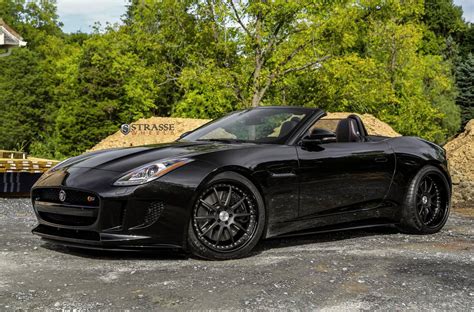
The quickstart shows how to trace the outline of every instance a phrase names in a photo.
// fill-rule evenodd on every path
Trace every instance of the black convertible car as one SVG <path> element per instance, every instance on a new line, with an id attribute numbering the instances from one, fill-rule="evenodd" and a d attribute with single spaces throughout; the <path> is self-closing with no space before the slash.
<path id="1" fill-rule="evenodd" d="M 416 137 L 399 137 L 391 138 L 369 135 L 359 117 L 353 114 L 344 119 L 327 119 L 323 110 L 297 107 L 261 107 L 232 113 L 182 136 L 178 141 L 168 144 L 98 151 L 71 158 L 59 164 L 41 177 L 32 189 L 32 201 L 39 224 L 32 232 L 47 240 L 69 246 L 97 249 L 126 250 L 168 248 L 182 248 L 200 257 L 211 259 L 228 259 L 246 256 L 260 239 L 283 235 L 291 235 L 379 225 L 394 225 L 404 232 L 419 234 L 435 233 L 443 227 L 448 217 L 450 205 L 451 183 L 444 149 L 436 145 Z"/>

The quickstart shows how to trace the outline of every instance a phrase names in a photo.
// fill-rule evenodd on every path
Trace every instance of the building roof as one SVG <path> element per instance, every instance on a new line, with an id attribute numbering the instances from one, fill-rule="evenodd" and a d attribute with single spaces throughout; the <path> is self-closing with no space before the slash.
<path id="1" fill-rule="evenodd" d="M 20 35 L 3 21 L 4 20 L 0 18 L 0 48 L 4 48 L 19 47 L 24 46 L 27 44 L 26 43 Z"/>

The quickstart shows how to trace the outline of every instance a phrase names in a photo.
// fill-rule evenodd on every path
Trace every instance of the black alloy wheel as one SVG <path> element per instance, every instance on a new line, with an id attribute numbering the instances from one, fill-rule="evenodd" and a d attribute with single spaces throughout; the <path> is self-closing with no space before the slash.
<path id="1" fill-rule="evenodd" d="M 417 194 L 416 196 L 417 200 L 416 204 L 418 213 L 421 221 L 426 226 L 436 226 L 439 222 L 443 215 L 446 207 L 443 208 L 441 204 L 442 200 L 441 195 L 440 188 L 432 177 L 428 176 L 425 176 L 418 186 Z"/>
<path id="2" fill-rule="evenodd" d="M 209 184 L 200 194 L 194 205 L 190 223 L 191 249 L 199 256 L 210 259 L 229 259 L 244 256 L 257 242 L 263 230 L 264 210 L 262 209 L 263 201 L 253 185 L 243 177 L 237 176 L 241 179 L 221 181 Z"/>
<path id="3" fill-rule="evenodd" d="M 214 185 L 206 190 L 200 198 L 194 210 L 193 220 L 193 225 L 198 235 L 198 239 L 204 244 L 210 248 L 217 251 L 228 251 L 235 250 L 245 245 L 251 238 L 256 228 L 257 212 L 248 193 L 236 186 L 228 183 Z"/>
<path id="4" fill-rule="evenodd" d="M 403 209 L 403 215 L 400 226 L 401 230 L 408 233 L 421 234 L 430 234 L 438 232 L 445 224 L 449 215 L 450 203 L 450 188 L 448 180 L 440 170 L 432 166 L 426 166 L 420 170 L 410 183 Z"/>

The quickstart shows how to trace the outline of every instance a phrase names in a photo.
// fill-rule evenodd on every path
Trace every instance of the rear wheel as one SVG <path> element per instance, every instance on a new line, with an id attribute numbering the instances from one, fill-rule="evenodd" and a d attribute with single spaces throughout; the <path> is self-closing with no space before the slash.
<path id="1" fill-rule="evenodd" d="M 263 232 L 265 216 L 265 211 L 262 198 L 255 186 L 247 178 L 232 172 L 226 172 L 215 177 L 203 190 L 199 195 L 193 209 L 188 232 L 188 244 L 191 252 L 197 256 L 208 259 L 221 260 L 245 257 L 258 242 Z"/>
<path id="2" fill-rule="evenodd" d="M 449 215 L 450 203 L 450 189 L 448 181 L 442 172 L 434 166 L 424 166 L 417 174 L 410 183 L 403 209 L 403 213 L 400 228 L 404 232 L 416 234 L 430 234 L 438 232 L 445 224 Z"/>

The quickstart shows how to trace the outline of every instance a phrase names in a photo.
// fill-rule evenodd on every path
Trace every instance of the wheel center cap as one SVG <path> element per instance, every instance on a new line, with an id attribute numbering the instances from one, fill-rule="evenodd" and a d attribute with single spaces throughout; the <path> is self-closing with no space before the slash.
<path id="1" fill-rule="evenodd" d="M 427 196 L 423 196 L 422 198 L 422 202 L 423 204 L 427 204 L 428 200 Z"/>
<path id="2" fill-rule="evenodd" d="M 228 221 L 229 217 L 229 213 L 226 211 L 221 211 L 219 214 L 219 219 L 224 222 L 227 221 Z"/>

